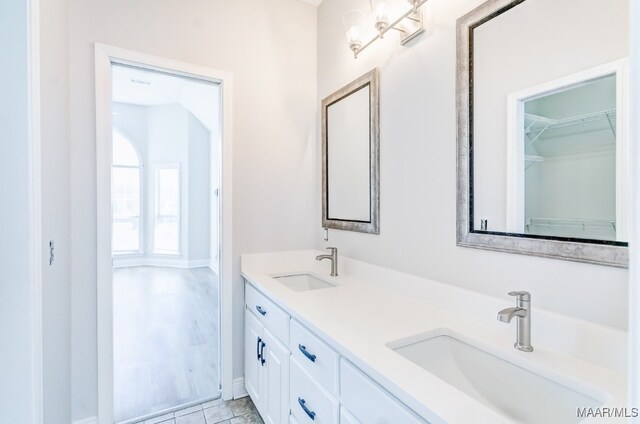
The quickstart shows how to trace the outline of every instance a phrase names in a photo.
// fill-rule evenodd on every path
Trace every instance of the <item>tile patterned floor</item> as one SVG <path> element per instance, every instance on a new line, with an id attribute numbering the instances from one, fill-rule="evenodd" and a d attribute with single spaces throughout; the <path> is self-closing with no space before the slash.
<path id="1" fill-rule="evenodd" d="M 216 400 L 180 410 L 138 423 L 139 424 L 264 424 L 253 403 L 249 397 L 229 401 Z"/>

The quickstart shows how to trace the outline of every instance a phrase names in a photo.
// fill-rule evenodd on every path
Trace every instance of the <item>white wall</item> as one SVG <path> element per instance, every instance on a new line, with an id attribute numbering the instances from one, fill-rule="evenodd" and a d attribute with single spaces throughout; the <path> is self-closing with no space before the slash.
<path id="1" fill-rule="evenodd" d="M 0 354 L 0 407 L 3 422 L 30 423 L 34 419 L 33 400 L 33 380 L 32 357 L 34 350 L 31 337 L 32 319 L 29 236 L 30 232 L 28 179 L 29 167 L 28 132 L 29 128 L 28 101 L 28 2 L 13 0 L 0 2 L 0 49 L 3 53 L 3 62 L 10 65 L 0 67 L 0 90 L 4 99 L 0 104 L 0 144 L 2 151 L 0 158 L 0 198 L 2 202 L 0 216 L 2 239 L 0 243 L 0 339 L 2 343 Z"/>
<path id="2" fill-rule="evenodd" d="M 148 128 L 148 107 L 144 106 L 114 102 L 112 105 L 113 114 L 112 119 L 113 126 L 129 139 L 137 148 L 139 153 L 144 161 L 147 156 Z"/>
<path id="3" fill-rule="evenodd" d="M 343 254 L 361 260 L 423 276 L 504 298 L 506 306 L 513 301 L 506 294 L 509 290 L 524 289 L 532 292 L 534 306 L 620 328 L 627 327 L 627 270 L 459 247 L 455 245 L 456 223 L 456 111 L 455 107 L 456 43 L 455 20 L 480 4 L 483 0 L 431 0 L 424 6 L 427 16 L 427 32 L 410 47 L 401 47 L 394 33 L 366 50 L 355 61 L 346 43 L 341 20 L 342 13 L 354 7 L 364 7 L 367 2 L 354 0 L 324 0 L 318 10 L 318 95 L 321 99 L 376 66 L 380 68 L 381 229 L 380 236 L 331 230 L 328 244 L 321 241 L 320 208 L 316 212 L 317 244 L 337 246 Z M 315 196 L 321 196 L 319 184 Z"/>
<path id="4" fill-rule="evenodd" d="M 210 170 L 210 239 L 210 266 L 215 273 L 219 274 L 219 262 L 220 250 L 219 246 L 220 238 L 220 209 L 220 194 L 221 168 L 219 165 L 221 162 L 221 142 L 222 132 L 220 126 L 210 131 L 210 154 L 212 166 Z M 216 92 L 221 93 L 218 89 Z"/>
<path id="5" fill-rule="evenodd" d="M 210 249 L 209 240 L 211 236 L 210 227 L 210 206 L 211 201 L 210 196 L 211 192 L 210 177 L 211 164 L 210 143 L 210 134 L 206 129 L 191 113 L 187 113 L 188 147 L 188 184 L 189 202 L 186 216 L 188 220 L 189 242 L 189 261 L 195 261 L 210 260 Z"/>
<path id="6" fill-rule="evenodd" d="M 42 257 L 43 275 L 42 288 L 43 312 L 44 422 L 53 424 L 68 423 L 71 419 L 71 296 L 71 220 L 70 211 L 72 202 L 70 190 L 70 138 L 72 129 L 69 118 L 69 63 L 68 0 L 49 0 L 40 2 L 41 94 L 42 192 L 42 230 L 43 244 L 54 239 L 56 254 L 55 262 L 50 267 L 46 253 Z M 74 363 L 82 364 L 84 357 L 75 357 Z"/>
<path id="7" fill-rule="evenodd" d="M 156 165 L 180 164 L 180 257 L 189 258 L 189 239 L 188 214 L 190 197 L 189 188 L 189 160 L 188 139 L 189 135 L 187 123 L 188 113 L 182 106 L 176 104 L 150 107 L 148 113 L 148 153 L 146 159 L 147 185 L 146 189 L 147 207 L 147 221 L 148 235 L 147 240 L 153 241 L 153 220 L 155 216 L 155 203 Z M 153 252 L 153 245 L 148 245 L 148 253 Z"/>
<path id="8" fill-rule="evenodd" d="M 234 377 L 242 377 L 243 286 L 239 273 L 239 253 L 244 253 L 313 247 L 315 240 L 314 218 L 319 210 L 318 191 L 312 190 L 316 176 L 315 172 L 316 50 L 316 8 L 296 0 L 208 0 L 163 1 L 151 0 L 70 0 L 70 95 L 73 130 L 71 135 L 72 245 L 75 259 L 72 264 L 73 284 L 73 419 L 95 416 L 97 410 L 96 321 L 96 206 L 94 60 L 92 43 L 97 42 L 229 71 L 234 77 L 233 108 L 233 151 L 234 323 Z"/>

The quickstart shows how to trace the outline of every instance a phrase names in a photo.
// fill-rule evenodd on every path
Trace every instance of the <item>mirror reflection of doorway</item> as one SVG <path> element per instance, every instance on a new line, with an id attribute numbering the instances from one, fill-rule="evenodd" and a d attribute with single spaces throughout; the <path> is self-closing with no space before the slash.
<path id="1" fill-rule="evenodd" d="M 621 59 L 508 94 L 508 105 L 507 228 L 508 232 L 538 236 L 604 242 L 626 242 L 628 236 L 629 172 L 627 121 L 627 99 L 624 92 L 628 77 L 626 59 Z"/>
<path id="2" fill-rule="evenodd" d="M 526 234 L 613 241 L 617 240 L 616 203 L 616 75 L 612 74 L 566 87 L 559 91 L 542 95 L 524 102 L 524 121 L 525 217 L 524 228 Z"/>
<path id="3" fill-rule="evenodd" d="M 217 83 L 115 64 L 112 68 L 112 112 L 113 134 L 111 203 L 112 207 L 114 408 L 115 423 L 132 423 L 220 397 L 220 376 L 219 233 L 220 129 L 220 87 Z"/>

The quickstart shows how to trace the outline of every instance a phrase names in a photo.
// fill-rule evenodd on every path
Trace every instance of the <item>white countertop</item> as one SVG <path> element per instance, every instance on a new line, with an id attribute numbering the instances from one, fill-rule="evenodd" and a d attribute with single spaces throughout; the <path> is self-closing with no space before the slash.
<path id="1" fill-rule="evenodd" d="M 383 284 L 366 281 L 366 272 L 356 272 L 369 265 L 340 257 L 344 275 L 329 278 L 326 264 L 315 261 L 316 250 L 278 253 L 243 255 L 241 269 L 244 278 L 304 325 L 323 338 L 344 357 L 356 365 L 409 407 L 432 424 L 441 423 L 461 424 L 476 423 L 498 424 L 512 422 L 491 409 L 409 361 L 386 346 L 390 342 L 446 327 L 474 341 L 475 345 L 510 362 L 562 384 L 576 388 L 587 395 L 604 402 L 606 407 L 624 407 L 626 403 L 626 381 L 624 373 L 546 348 L 536 343 L 535 332 L 532 340 L 535 350 L 531 353 L 520 352 L 513 348 L 515 336 L 515 322 L 509 327 L 511 331 L 497 331 L 490 323 L 495 320 L 494 298 L 466 292 L 465 296 L 477 297 L 474 302 L 486 302 L 493 311 L 489 321 L 477 320 L 464 311 L 454 310 L 444 303 L 437 307 L 423 300 L 425 292 L 410 298 L 407 290 L 394 289 L 403 285 L 398 281 L 406 275 L 389 269 L 383 272 L 389 281 Z M 293 291 L 274 279 L 273 274 L 309 272 L 333 283 L 337 287 L 301 292 Z M 594 340 L 617 342 L 624 333 L 594 326 Z M 511 306 L 512 299 L 502 301 L 503 307 Z M 561 328 L 578 327 L 568 318 L 572 324 Z M 532 303 L 533 321 L 537 317 Z M 537 333 L 544 329 L 537 327 Z"/>

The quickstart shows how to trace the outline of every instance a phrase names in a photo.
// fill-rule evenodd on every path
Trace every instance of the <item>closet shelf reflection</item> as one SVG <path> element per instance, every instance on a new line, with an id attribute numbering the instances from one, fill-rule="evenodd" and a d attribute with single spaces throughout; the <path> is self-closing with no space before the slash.
<path id="1" fill-rule="evenodd" d="M 588 124 L 606 119 L 609 128 L 616 137 L 615 123 L 616 117 L 616 108 L 610 109 L 559 119 L 550 118 L 525 112 L 525 132 L 529 139 L 528 144 L 531 145 L 536 141 L 546 132 L 568 127 L 580 125 L 584 126 Z M 594 128 L 594 130 L 600 130 L 604 128 Z"/>
<path id="2" fill-rule="evenodd" d="M 616 230 L 616 220 L 594 219 L 570 219 L 548 218 L 527 218 L 526 223 L 527 227 L 534 226 L 556 227 L 571 228 L 581 228 L 585 230 L 589 229 Z"/>

